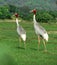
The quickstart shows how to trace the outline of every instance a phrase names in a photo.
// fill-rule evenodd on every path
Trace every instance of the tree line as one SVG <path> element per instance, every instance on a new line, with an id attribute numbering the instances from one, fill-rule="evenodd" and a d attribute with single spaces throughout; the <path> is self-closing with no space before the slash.
<path id="1" fill-rule="evenodd" d="M 19 7 L 12 5 L 11 5 L 7 4 L 9 5 L 0 6 L 0 19 L 12 19 L 12 17 L 16 11 L 18 13 L 22 19 L 27 20 L 32 20 L 32 14 L 28 11 L 32 10 L 27 6 Z M 51 11 L 41 10 L 37 10 L 36 19 L 40 22 L 46 22 L 44 21 L 48 22 L 50 20 L 56 20 L 57 18 L 57 11 Z"/>

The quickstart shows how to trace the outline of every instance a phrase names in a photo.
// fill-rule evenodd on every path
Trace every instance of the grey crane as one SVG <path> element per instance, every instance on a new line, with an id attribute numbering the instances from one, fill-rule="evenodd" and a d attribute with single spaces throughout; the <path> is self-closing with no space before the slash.
<path id="1" fill-rule="evenodd" d="M 44 44 L 45 50 L 46 51 L 47 51 L 46 46 L 46 42 L 48 42 L 48 35 L 46 30 L 37 22 L 35 17 L 36 15 L 36 9 L 29 11 L 34 14 L 33 16 L 33 20 L 35 32 L 37 34 L 38 38 L 38 48 L 39 50 L 40 40 L 42 38 Z"/>
<path id="2" fill-rule="evenodd" d="M 19 36 L 20 41 L 22 39 L 24 42 L 24 48 L 26 48 L 26 43 L 25 45 L 26 37 L 26 32 L 22 26 L 20 26 L 20 24 L 18 22 L 18 15 L 19 14 L 15 13 L 16 19 L 17 28 L 17 32 L 20 37 Z"/>

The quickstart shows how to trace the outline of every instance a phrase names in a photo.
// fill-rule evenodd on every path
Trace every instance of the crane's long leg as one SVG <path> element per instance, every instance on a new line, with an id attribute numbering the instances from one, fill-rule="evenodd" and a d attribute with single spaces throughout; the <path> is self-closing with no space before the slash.
<path id="1" fill-rule="evenodd" d="M 21 42 L 21 37 L 19 37 L 19 38 L 20 44 Z M 21 48 L 21 44 L 19 45 Z"/>
<path id="2" fill-rule="evenodd" d="M 38 36 L 38 48 L 39 50 L 40 42 L 40 36 Z"/>
<path id="3" fill-rule="evenodd" d="M 26 50 L 26 42 L 24 40 L 24 47 Z"/>
<path id="4" fill-rule="evenodd" d="M 43 42 L 45 49 L 45 53 L 47 51 L 46 46 L 46 42 L 43 38 Z"/>

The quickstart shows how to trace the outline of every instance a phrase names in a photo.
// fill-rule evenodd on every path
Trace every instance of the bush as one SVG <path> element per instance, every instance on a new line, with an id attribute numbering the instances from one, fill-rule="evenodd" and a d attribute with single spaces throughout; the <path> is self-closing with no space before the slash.
<path id="1" fill-rule="evenodd" d="M 53 18 L 54 17 L 47 12 L 45 11 L 41 11 L 39 12 L 38 12 L 36 16 L 37 20 L 37 21 L 42 22 L 48 22 L 48 20 L 52 20 Z"/>
<path id="2" fill-rule="evenodd" d="M 10 18 L 9 19 L 11 18 L 9 10 L 7 6 L 3 6 L 1 7 L 0 8 L 0 19 Z"/>
<path id="3" fill-rule="evenodd" d="M 52 15 L 54 19 L 57 18 L 57 11 L 49 11 L 49 14 Z"/>

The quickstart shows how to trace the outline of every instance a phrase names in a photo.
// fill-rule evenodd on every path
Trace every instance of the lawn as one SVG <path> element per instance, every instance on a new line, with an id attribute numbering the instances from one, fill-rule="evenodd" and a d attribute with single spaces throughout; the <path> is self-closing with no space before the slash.
<path id="1" fill-rule="evenodd" d="M 55 23 L 50 23 L 52 24 L 46 23 L 40 23 L 47 31 L 49 35 L 49 40 L 47 44 L 46 43 L 47 49 L 49 51 L 45 52 L 44 53 L 44 48 L 42 40 L 41 39 L 40 50 L 38 50 L 38 44 L 37 35 L 35 35 L 34 28 L 33 27 L 33 23 L 29 21 L 24 21 L 26 22 L 22 21 L 18 23 L 20 23 L 20 25 L 22 25 L 25 30 L 26 30 L 27 34 L 26 49 L 24 49 L 24 45 L 22 40 L 20 43 L 19 38 L 19 37 L 16 31 L 16 23 L 14 22 L 11 21 L 13 20 L 0 20 L 0 65 L 57 65 L 57 24 Z M 22 47 L 19 47 L 20 46 Z"/>

